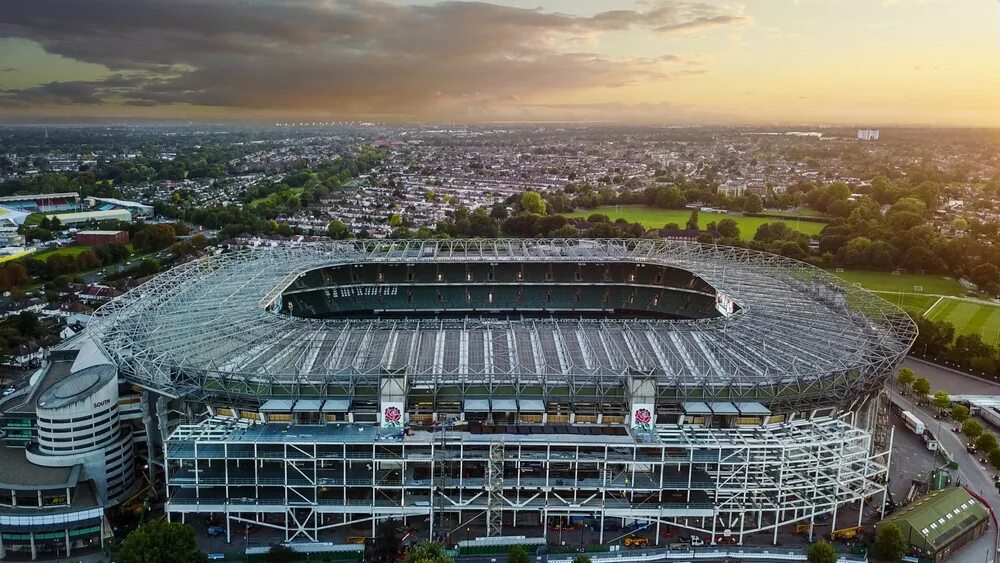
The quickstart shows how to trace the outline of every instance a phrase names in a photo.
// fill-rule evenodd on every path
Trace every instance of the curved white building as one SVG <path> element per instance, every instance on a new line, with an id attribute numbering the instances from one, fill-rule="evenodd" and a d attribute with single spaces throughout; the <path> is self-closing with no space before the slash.
<path id="1" fill-rule="evenodd" d="M 134 472 L 131 437 L 128 431 L 122 429 L 119 419 L 117 370 L 113 365 L 103 364 L 85 368 L 56 383 L 42 393 L 37 402 L 37 443 L 27 449 L 27 459 L 38 465 L 53 467 L 67 467 L 81 464 L 98 486 L 100 496 L 112 502 L 124 494 L 133 481 Z"/>
<path id="2" fill-rule="evenodd" d="M 47 363 L 24 388 L 0 401 L 0 529 L 0 557 L 65 558 L 101 547 L 106 528 L 105 509 L 122 501 L 134 491 L 135 475 L 131 425 L 122 423 L 119 411 L 119 381 L 117 368 L 108 362 L 93 345 L 89 343 L 83 350 L 53 352 Z"/>

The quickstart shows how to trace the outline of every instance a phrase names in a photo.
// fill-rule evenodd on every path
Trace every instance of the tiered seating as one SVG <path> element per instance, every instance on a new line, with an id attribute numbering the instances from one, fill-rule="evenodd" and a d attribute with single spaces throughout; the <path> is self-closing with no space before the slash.
<path id="1" fill-rule="evenodd" d="M 683 318 L 698 318 L 714 315 L 714 290 L 702 280 L 683 270 L 653 265 L 557 262 L 549 264 L 478 263 L 458 264 L 384 264 L 361 266 L 335 266 L 311 271 L 294 281 L 286 301 L 293 303 L 293 314 L 301 316 L 327 316 L 397 312 L 404 314 L 425 311 L 509 311 L 515 314 L 533 311 L 537 314 L 609 311 Z"/>

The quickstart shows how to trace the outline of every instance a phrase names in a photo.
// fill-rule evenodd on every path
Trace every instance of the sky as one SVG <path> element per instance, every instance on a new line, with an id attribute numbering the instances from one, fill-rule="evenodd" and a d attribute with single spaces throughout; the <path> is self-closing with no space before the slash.
<path id="1" fill-rule="evenodd" d="M 484 2 L 383 0 L 0 0 L 0 120 L 103 118 L 284 121 L 479 122 L 569 121 L 674 125 L 695 124 L 1000 126 L 1000 0 L 492 0 Z"/>

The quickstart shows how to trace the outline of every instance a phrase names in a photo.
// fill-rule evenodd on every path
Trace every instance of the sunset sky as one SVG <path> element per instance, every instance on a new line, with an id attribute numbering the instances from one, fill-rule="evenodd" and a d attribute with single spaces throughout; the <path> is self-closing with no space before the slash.
<path id="1" fill-rule="evenodd" d="M 997 0 L 499 0 L 492 2 L 459 2 L 363 0 L 0 0 L 0 119 L 107 117 L 276 120 L 485 121 L 592 121 L 665 124 L 795 124 L 1000 126 L 1000 23 Z"/>

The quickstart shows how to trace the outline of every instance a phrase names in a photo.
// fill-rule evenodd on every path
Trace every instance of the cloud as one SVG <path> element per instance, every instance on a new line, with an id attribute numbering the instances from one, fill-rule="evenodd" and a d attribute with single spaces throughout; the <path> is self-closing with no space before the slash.
<path id="1" fill-rule="evenodd" d="M 98 87 L 89 82 L 77 81 L 69 81 L 65 82 L 52 82 L 33 87 L 17 90 L 0 91 L 0 100 L 11 105 L 57 104 L 75 104 L 90 105 L 102 103 L 102 99 L 98 95 Z"/>
<path id="2" fill-rule="evenodd" d="M 0 1 L 0 36 L 35 40 L 49 52 L 81 61 L 103 65 L 115 75 L 90 82 L 57 82 L 0 94 L 0 104 L 111 103 L 134 105 L 183 104 L 269 110 L 319 111 L 347 115 L 419 115 L 434 111 L 445 116 L 451 107 L 497 103 L 526 96 L 591 88 L 615 88 L 652 81 L 668 80 L 704 71 L 704 64 L 694 56 L 611 57 L 590 52 L 595 34 L 641 29 L 667 34 L 746 25 L 752 21 L 735 9 L 698 2 L 664 0 L 637 10 L 608 10 L 589 17 L 479 2 L 446 1 L 427 5 L 398 5 L 385 0 L 52 0 L 44 2 Z"/>

